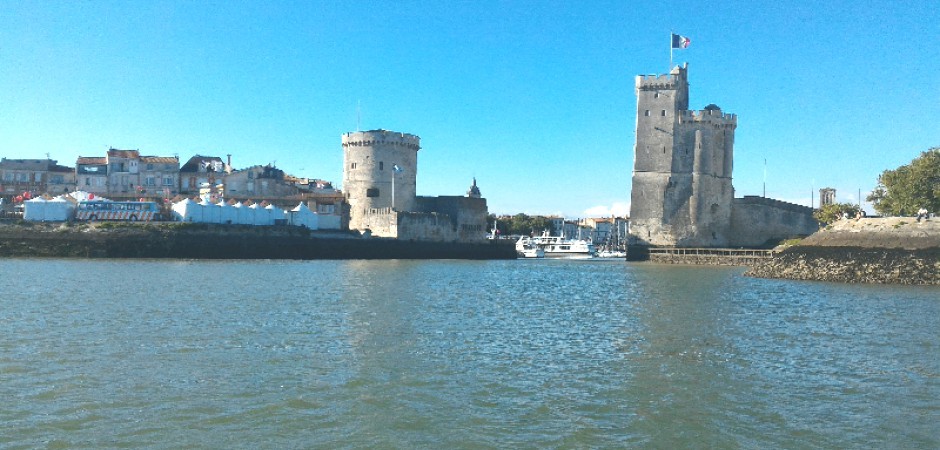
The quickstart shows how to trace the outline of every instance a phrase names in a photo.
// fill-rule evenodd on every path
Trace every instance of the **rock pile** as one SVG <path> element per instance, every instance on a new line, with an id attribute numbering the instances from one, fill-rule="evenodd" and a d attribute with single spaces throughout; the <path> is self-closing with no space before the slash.
<path id="1" fill-rule="evenodd" d="M 744 275 L 757 277 L 859 283 L 911 284 L 924 285 L 940 285 L 940 218 L 918 222 L 912 218 L 879 218 L 877 219 L 842 220 L 807 238 L 797 245 L 783 251 L 770 260 L 751 267 Z"/>

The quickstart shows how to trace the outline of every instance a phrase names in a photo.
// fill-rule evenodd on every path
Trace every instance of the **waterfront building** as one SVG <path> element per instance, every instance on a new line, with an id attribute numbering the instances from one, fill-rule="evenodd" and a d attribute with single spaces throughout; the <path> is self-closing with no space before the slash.
<path id="1" fill-rule="evenodd" d="M 57 195 L 75 190 L 76 181 L 74 168 L 59 165 L 56 160 L 48 159 L 13 159 L 1 158 L 0 163 L 0 194 L 20 194 L 24 192 L 30 192 L 34 197 L 44 194 Z"/>
<path id="2" fill-rule="evenodd" d="M 206 185 L 214 185 L 221 182 L 224 176 L 230 168 L 220 157 L 214 156 L 206 156 L 197 154 L 192 157 L 181 167 L 179 176 L 180 182 L 179 192 L 184 195 L 198 195 L 202 186 Z"/>
<path id="3" fill-rule="evenodd" d="M 171 198 L 179 194 L 180 172 L 179 158 L 175 156 L 171 157 L 151 156 L 140 156 L 139 169 L 140 188 L 139 192 L 147 197 L 160 196 L 167 198 Z"/>
<path id="4" fill-rule="evenodd" d="M 108 194 L 108 163 L 106 157 L 88 157 L 78 156 L 76 163 L 76 179 L 77 183 L 76 190 L 84 191 L 93 194 Z"/>

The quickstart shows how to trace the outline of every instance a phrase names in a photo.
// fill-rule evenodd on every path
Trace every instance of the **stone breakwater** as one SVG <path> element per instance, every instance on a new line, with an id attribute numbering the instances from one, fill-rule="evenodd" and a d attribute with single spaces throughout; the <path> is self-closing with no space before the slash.
<path id="1" fill-rule="evenodd" d="M 940 285 L 940 218 L 918 222 L 912 218 L 873 218 L 857 220 L 841 220 L 805 239 L 800 244 L 782 251 L 773 258 L 749 268 L 744 275 L 755 277 L 857 283 Z"/>
<path id="2" fill-rule="evenodd" d="M 102 223 L 91 225 L 0 225 L 0 257 L 144 258 L 213 259 L 512 259 L 516 257 L 514 246 L 509 243 L 485 241 L 478 243 L 415 242 L 391 239 L 363 238 L 343 232 L 317 232 L 295 227 L 258 227 L 200 224 L 161 224 L 131 225 Z"/>

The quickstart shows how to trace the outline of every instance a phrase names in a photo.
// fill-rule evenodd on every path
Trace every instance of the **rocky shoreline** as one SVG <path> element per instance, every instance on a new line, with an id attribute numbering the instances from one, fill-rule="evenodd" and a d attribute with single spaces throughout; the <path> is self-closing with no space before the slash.
<path id="1" fill-rule="evenodd" d="M 746 276 L 800 280 L 809 280 L 852 283 L 900 284 L 913 285 L 940 285 L 940 219 L 918 222 L 911 218 L 878 218 L 876 219 L 842 220 L 805 239 L 799 244 L 783 250 L 771 259 L 751 267 L 745 272 Z"/>
<path id="2" fill-rule="evenodd" d="M 323 259 L 516 259 L 515 248 L 507 243 L 495 241 L 483 241 L 479 243 L 425 242 L 400 241 L 395 239 L 365 238 L 346 232 L 321 232 L 287 226 L 255 227 L 232 225 L 163 223 L 149 224 L 104 223 L 94 224 L 0 224 L 0 257 L 148 258 L 199 259 L 295 259 L 300 260 Z"/>

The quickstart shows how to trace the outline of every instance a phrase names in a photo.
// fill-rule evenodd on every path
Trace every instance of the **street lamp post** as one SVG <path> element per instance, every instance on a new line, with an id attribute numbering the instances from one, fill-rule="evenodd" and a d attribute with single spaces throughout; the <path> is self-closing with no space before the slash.
<path id="1" fill-rule="evenodd" d="M 394 210 L 396 205 L 395 202 L 395 181 L 396 175 L 402 172 L 404 170 L 396 164 L 393 164 L 392 171 L 392 209 Z"/>

